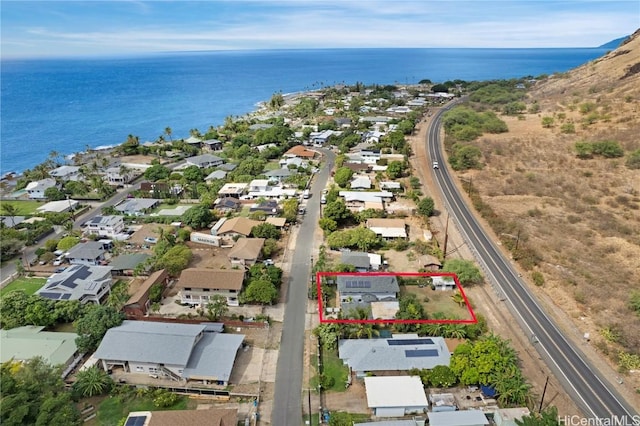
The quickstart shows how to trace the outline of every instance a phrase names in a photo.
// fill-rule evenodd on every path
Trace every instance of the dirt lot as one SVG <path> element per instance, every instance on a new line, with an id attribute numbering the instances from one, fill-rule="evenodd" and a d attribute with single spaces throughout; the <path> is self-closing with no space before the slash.
<path id="1" fill-rule="evenodd" d="M 405 293 L 411 293 L 416 294 L 418 300 L 423 302 L 422 304 L 428 314 L 432 314 L 438 312 L 444 313 L 448 319 L 472 320 L 472 319 L 466 304 L 460 305 L 454 302 L 451 297 L 455 293 L 451 291 L 436 291 L 428 287 L 421 288 L 417 286 L 401 286 L 401 296 Z"/>

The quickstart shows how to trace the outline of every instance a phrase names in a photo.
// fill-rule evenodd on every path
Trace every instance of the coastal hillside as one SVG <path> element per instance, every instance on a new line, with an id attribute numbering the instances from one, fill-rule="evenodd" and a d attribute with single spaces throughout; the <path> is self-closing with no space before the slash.
<path id="1" fill-rule="evenodd" d="M 482 151 L 483 169 L 461 173 L 462 182 L 473 182 L 474 192 L 503 223 L 509 222 L 511 231 L 498 237 L 506 247 L 509 238 L 518 239 L 521 252 L 527 251 L 529 263 L 522 266 L 534 289 L 570 335 L 578 341 L 588 332 L 590 346 L 616 370 L 625 373 L 640 369 L 640 29 L 619 47 L 603 56 L 568 72 L 539 78 L 531 83 L 522 113 L 501 116 L 510 129 L 506 133 L 483 136 L 472 143 Z M 635 389 L 640 388 L 640 373 L 629 374 L 625 380 Z"/>

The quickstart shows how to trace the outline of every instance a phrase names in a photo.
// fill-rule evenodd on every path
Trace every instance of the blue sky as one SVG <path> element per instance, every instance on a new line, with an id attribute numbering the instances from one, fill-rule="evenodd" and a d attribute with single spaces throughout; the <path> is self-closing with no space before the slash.
<path id="1" fill-rule="evenodd" d="M 117 0 L 55 1 L 4 0 L 0 3 L 1 53 L 2 58 L 21 57 L 118 55 L 169 51 L 365 47 L 592 47 L 631 33 L 640 27 L 640 0 L 608 1 L 586 0 L 579 1 L 547 0 L 528 1 L 514 0 L 481 1 L 433 0 L 340 0 L 263 0 L 159 1 Z"/>

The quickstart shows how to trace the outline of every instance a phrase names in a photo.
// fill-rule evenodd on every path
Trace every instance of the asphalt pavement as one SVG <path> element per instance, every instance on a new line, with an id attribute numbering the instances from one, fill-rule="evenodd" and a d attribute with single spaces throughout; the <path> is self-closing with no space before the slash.
<path id="1" fill-rule="evenodd" d="M 305 333 L 305 319 L 307 304 L 307 294 L 311 270 L 311 260 L 314 235 L 319 217 L 321 192 L 325 187 L 335 159 L 335 153 L 321 148 L 325 160 L 321 169 L 316 175 L 311 188 L 311 197 L 307 202 L 306 213 L 298 230 L 297 243 L 294 251 L 289 276 L 288 289 L 285 301 L 286 306 L 276 374 L 274 401 L 271 416 L 271 424 L 281 426 L 292 425 L 299 426 L 302 422 L 303 411 L 302 406 L 303 378 L 303 357 Z"/>

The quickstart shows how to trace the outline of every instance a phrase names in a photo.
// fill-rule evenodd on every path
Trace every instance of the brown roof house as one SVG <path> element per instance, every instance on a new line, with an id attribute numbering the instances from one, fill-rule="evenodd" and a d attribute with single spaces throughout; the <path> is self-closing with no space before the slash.
<path id="1" fill-rule="evenodd" d="M 234 218 L 228 219 L 221 224 L 215 231 L 215 235 L 219 236 L 232 238 L 235 237 L 242 237 L 240 236 L 248 237 L 250 234 L 253 227 L 262 223 L 263 222 L 250 219 L 243 217 L 236 217 Z"/>
<path id="2" fill-rule="evenodd" d="M 265 239 L 263 238 L 239 238 L 234 247 L 228 252 L 228 257 L 232 265 L 237 265 L 247 267 L 254 265 L 261 256 L 262 249 L 264 245 Z"/>
<path id="3" fill-rule="evenodd" d="M 190 268 L 182 271 L 176 287 L 179 291 L 179 295 L 180 299 L 183 304 L 197 305 L 206 305 L 214 295 L 220 295 L 225 297 L 229 306 L 239 306 L 238 295 L 241 291 L 245 273 L 244 269 L 218 270 L 203 268 Z"/>
<path id="4" fill-rule="evenodd" d="M 192 410 L 152 411 L 146 411 L 130 412 L 125 423 L 127 425 L 162 426 L 191 426 L 195 425 L 202 426 L 236 426 L 238 422 L 238 416 L 237 409 L 230 409 L 212 408 L 214 409 Z"/>
<path id="5" fill-rule="evenodd" d="M 128 318 L 142 317 L 146 315 L 150 307 L 149 293 L 152 286 L 156 284 L 161 284 L 165 288 L 168 281 L 168 274 L 166 270 L 163 269 L 155 272 L 147 278 L 133 295 L 129 299 L 123 307 L 123 311 Z"/>
<path id="6" fill-rule="evenodd" d="M 408 237 L 407 226 L 404 219 L 383 218 L 373 218 L 367 220 L 366 225 L 367 228 L 373 230 L 378 235 L 385 239 L 390 239 L 401 238 L 405 239 Z"/>
<path id="7" fill-rule="evenodd" d="M 317 152 L 310 150 L 306 149 L 303 145 L 296 145 L 288 150 L 283 156 L 290 157 L 296 157 L 306 159 L 312 159 L 316 156 Z"/>

